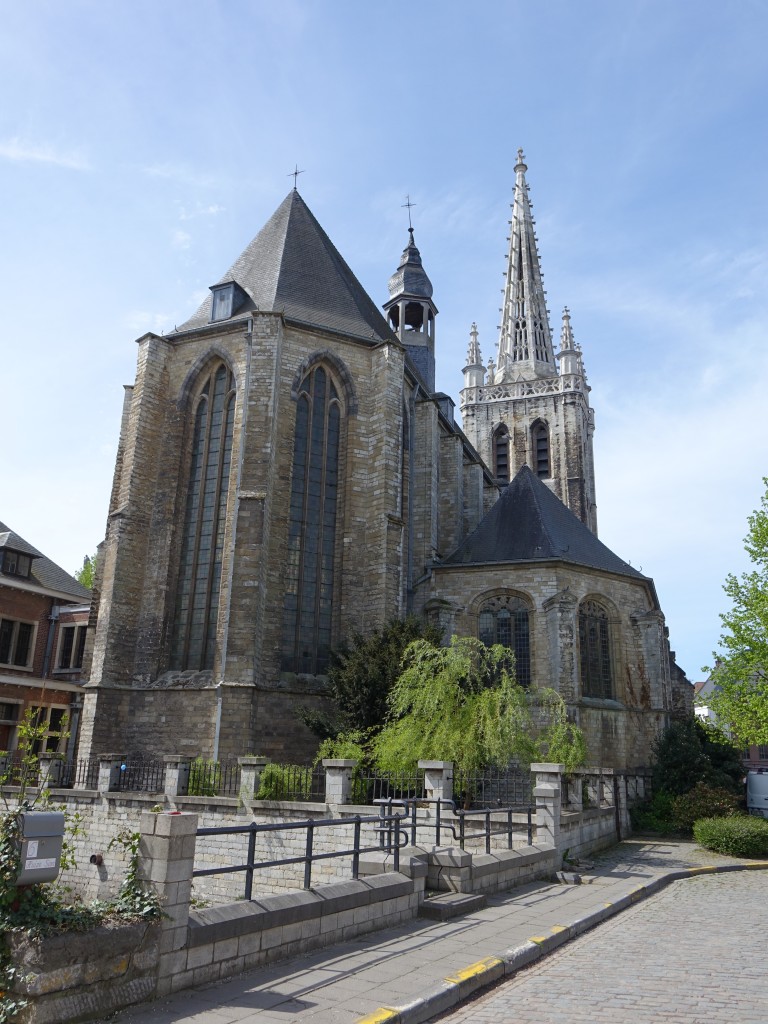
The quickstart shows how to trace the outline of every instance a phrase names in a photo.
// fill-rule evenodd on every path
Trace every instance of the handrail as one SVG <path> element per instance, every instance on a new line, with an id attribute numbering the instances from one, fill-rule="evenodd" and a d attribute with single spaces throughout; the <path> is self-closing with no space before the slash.
<path id="1" fill-rule="evenodd" d="M 381 847 L 361 846 L 361 824 L 377 823 L 379 832 L 383 821 L 390 834 L 389 850 L 393 853 L 393 869 L 399 871 L 400 862 L 399 853 L 401 848 L 408 845 L 408 834 L 401 826 L 407 814 L 390 813 L 389 815 L 354 816 L 343 818 L 308 819 L 296 822 L 257 823 L 253 822 L 246 825 L 199 828 L 196 833 L 197 837 L 236 834 L 248 834 L 248 845 L 245 863 L 193 870 L 193 877 L 199 877 L 240 872 L 246 872 L 245 899 L 252 900 L 254 872 L 260 868 L 303 863 L 304 867 L 303 887 L 308 890 L 311 886 L 312 864 L 317 861 L 352 856 L 352 877 L 358 879 L 360 853 Z M 305 852 L 301 855 L 259 861 L 255 859 L 256 836 L 261 833 L 306 830 Z M 332 826 L 353 826 L 353 844 L 351 848 L 322 853 L 314 852 L 315 830 Z"/>
<path id="2" fill-rule="evenodd" d="M 485 852 L 491 854 L 491 837 L 499 835 L 506 835 L 509 849 L 513 849 L 513 836 L 515 828 L 512 818 L 514 813 L 527 814 L 527 844 L 532 846 L 533 836 L 532 805 L 524 805 L 468 810 L 458 808 L 455 801 L 441 798 L 422 799 L 405 797 L 401 798 L 389 797 L 378 799 L 374 802 L 380 806 L 380 815 L 388 808 L 391 815 L 393 806 L 402 806 L 406 809 L 404 816 L 410 819 L 411 844 L 416 846 L 417 818 L 417 807 L 425 805 L 434 805 L 436 809 L 434 826 L 435 832 L 435 844 L 440 845 L 442 832 L 447 830 L 458 843 L 463 851 L 467 839 L 485 838 Z M 483 831 L 467 833 L 465 823 L 467 818 L 482 816 L 485 820 Z M 459 830 L 457 835 L 455 823 L 442 821 L 441 807 L 449 808 L 459 821 Z M 505 827 L 491 830 L 491 815 L 506 814 L 507 818 Z M 421 827 L 429 827 L 427 823 Z"/>

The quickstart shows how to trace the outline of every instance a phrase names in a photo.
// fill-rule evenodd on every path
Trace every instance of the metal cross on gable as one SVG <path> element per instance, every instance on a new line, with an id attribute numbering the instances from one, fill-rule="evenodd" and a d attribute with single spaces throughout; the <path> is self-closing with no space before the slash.
<path id="1" fill-rule="evenodd" d="M 294 190 L 297 186 L 297 179 L 299 174 L 304 173 L 304 170 L 299 170 L 297 164 L 295 164 L 295 168 L 293 172 L 289 172 L 288 176 L 294 176 Z"/>
<path id="2" fill-rule="evenodd" d="M 411 210 L 416 204 L 411 202 L 409 194 L 406 197 L 406 203 L 402 204 L 402 208 L 408 208 L 409 226 L 409 230 L 412 230 Z"/>

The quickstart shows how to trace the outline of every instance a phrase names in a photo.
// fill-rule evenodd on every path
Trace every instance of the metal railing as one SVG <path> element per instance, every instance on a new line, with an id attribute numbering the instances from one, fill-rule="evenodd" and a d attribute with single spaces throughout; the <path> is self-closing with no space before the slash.
<path id="1" fill-rule="evenodd" d="M 410 844 L 416 846 L 419 832 L 433 837 L 435 846 L 444 845 L 444 834 L 448 833 L 463 851 L 468 840 L 484 839 L 485 853 L 491 854 L 491 838 L 498 836 L 506 837 L 508 849 L 513 849 L 515 835 L 525 834 L 527 846 L 533 844 L 533 805 L 523 805 L 467 810 L 458 807 L 454 801 L 439 799 L 403 799 L 387 798 L 376 802 L 380 809 L 381 823 L 378 830 L 380 835 L 380 848 L 389 850 L 394 840 L 388 833 L 385 822 L 394 816 L 393 808 L 401 805 L 404 809 L 400 830 L 409 833 Z M 434 817 L 429 819 L 418 819 L 418 808 L 426 805 L 434 807 Z M 467 824 L 482 817 L 482 829 L 473 831 Z M 445 820 L 442 812 L 446 808 L 453 816 L 453 820 Z"/>
<path id="2" fill-rule="evenodd" d="M 61 766 L 58 785 L 62 788 L 77 786 L 88 789 L 97 789 L 99 770 L 99 758 L 90 758 L 63 762 Z"/>
<path id="3" fill-rule="evenodd" d="M 312 867 L 315 862 L 351 856 L 352 878 L 358 879 L 360 854 L 386 847 L 393 855 L 393 871 L 399 871 L 399 850 L 408 844 L 408 834 L 403 828 L 405 814 L 383 812 L 377 815 L 365 816 L 356 815 L 348 818 L 310 819 L 297 822 L 260 824 L 253 822 L 248 825 L 201 828 L 196 831 L 197 837 L 243 834 L 249 838 L 243 863 L 193 870 L 193 878 L 223 874 L 245 873 L 244 899 L 252 900 L 254 873 L 259 869 L 303 863 L 303 889 L 311 888 Z M 262 860 L 256 860 L 256 837 L 266 833 L 295 832 L 301 830 L 305 832 L 304 851 L 302 855 Z M 352 848 L 323 852 L 314 852 L 315 833 L 325 828 L 341 826 L 352 829 Z M 365 824 L 374 824 L 381 839 L 376 846 L 364 846 L 361 842 L 361 827 Z"/>
<path id="4" fill-rule="evenodd" d="M 374 771 L 355 773 L 352 785 L 352 803 L 375 805 L 379 800 L 391 798 L 396 799 L 422 799 L 426 796 L 425 789 L 424 770 L 419 770 L 414 773 Z"/>
<path id="5" fill-rule="evenodd" d="M 307 766 L 288 764 L 267 764 L 260 775 L 260 787 L 255 798 L 280 801 L 309 802 L 325 802 L 325 768 L 320 764 L 313 766 Z"/>
<path id="6" fill-rule="evenodd" d="M 198 758 L 190 763 L 188 786 L 186 795 L 195 796 L 237 796 L 240 790 L 241 774 L 241 767 L 236 758 L 232 758 L 219 761 L 210 761 Z"/>
<path id="7" fill-rule="evenodd" d="M 132 759 L 128 758 L 120 763 L 111 789 L 115 791 L 141 791 L 151 793 L 163 792 L 165 787 L 165 765 L 163 761 L 148 759 Z"/>
<path id="8" fill-rule="evenodd" d="M 469 772 L 456 768 L 454 772 L 454 792 L 456 801 L 466 808 L 487 808 L 495 806 L 524 805 L 532 802 L 533 783 L 531 773 L 513 764 L 503 768 L 489 767 L 476 771 Z"/>

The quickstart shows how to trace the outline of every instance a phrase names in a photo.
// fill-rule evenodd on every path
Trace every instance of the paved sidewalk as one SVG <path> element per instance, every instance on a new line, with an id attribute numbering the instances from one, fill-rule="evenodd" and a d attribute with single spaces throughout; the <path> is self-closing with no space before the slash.
<path id="1" fill-rule="evenodd" d="M 476 990 L 514 972 L 590 928 L 680 878 L 705 872 L 768 868 L 768 862 L 743 861 L 707 853 L 690 843 L 634 838 L 593 859 L 594 869 L 583 876 L 583 885 L 532 884 L 489 898 L 486 908 L 442 924 L 420 920 L 378 932 L 234 978 L 125 1011 L 110 1019 L 118 1024 L 264 1024 L 295 1021 L 299 1024 L 384 1024 L 418 1024 L 458 1004 Z"/>

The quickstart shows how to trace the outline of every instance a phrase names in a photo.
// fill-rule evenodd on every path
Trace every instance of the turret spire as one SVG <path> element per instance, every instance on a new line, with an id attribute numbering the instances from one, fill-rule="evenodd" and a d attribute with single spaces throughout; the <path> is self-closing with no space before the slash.
<path id="1" fill-rule="evenodd" d="M 516 180 L 509 241 L 509 248 L 498 350 L 498 376 L 503 382 L 536 376 L 549 376 L 556 373 L 555 361 L 533 220 L 525 175 L 527 168 L 521 148 L 515 168 Z"/>

